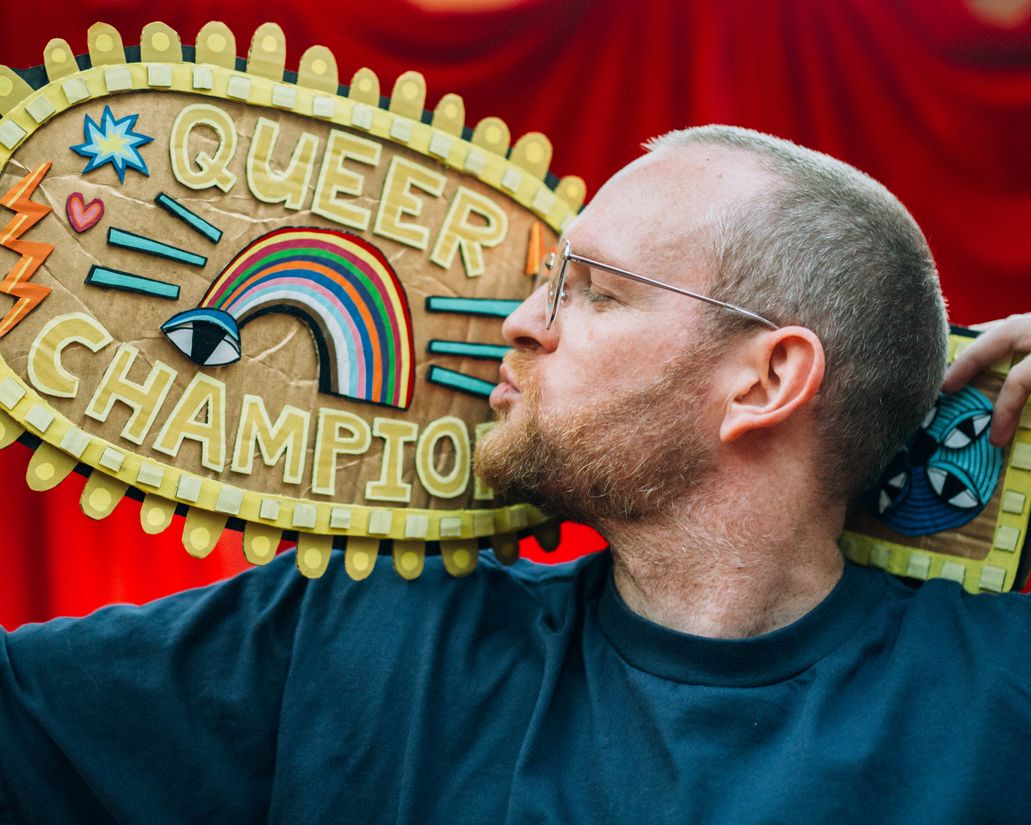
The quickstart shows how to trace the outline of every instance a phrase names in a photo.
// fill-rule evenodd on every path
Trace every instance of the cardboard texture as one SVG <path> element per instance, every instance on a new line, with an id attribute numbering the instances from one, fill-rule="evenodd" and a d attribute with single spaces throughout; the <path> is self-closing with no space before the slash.
<path id="1" fill-rule="evenodd" d="M 493 117 L 465 132 L 462 99 L 445 94 L 432 115 L 425 113 L 426 83 L 415 71 L 402 74 L 382 107 L 376 74 L 361 68 L 340 95 L 332 55 L 318 47 L 305 52 L 296 84 L 284 81 L 285 44 L 279 27 L 269 23 L 254 34 L 245 71 L 235 71 L 233 34 L 219 23 L 201 30 L 194 63 L 185 63 L 176 33 L 157 23 L 143 29 L 139 62 L 127 63 L 119 32 L 100 23 L 89 30 L 89 68 L 70 71 L 67 43 L 52 41 L 43 57 L 48 75 L 37 89 L 22 83 L 5 99 L 0 130 L 0 191 L 3 195 L 0 306 L 0 388 L 5 442 L 19 436 L 39 447 L 27 474 L 30 486 L 47 490 L 77 467 L 91 475 L 81 503 L 88 515 L 104 517 L 128 490 L 139 491 L 144 531 L 163 531 L 176 511 L 184 513 L 183 544 L 193 556 L 209 553 L 226 523 L 243 528 L 247 559 L 265 563 L 284 533 L 298 535 L 301 572 L 320 576 L 333 541 L 346 543 L 348 572 L 364 578 L 384 539 L 397 541 L 396 566 L 408 578 L 420 572 L 426 542 L 436 542 L 454 576 L 473 571 L 478 544 L 500 532 L 510 539 L 546 522 L 528 505 L 493 509 L 490 492 L 471 475 L 471 450 L 491 415 L 486 399 L 506 348 L 499 332 L 503 318 L 532 288 L 527 272 L 583 203 L 583 181 L 547 179 L 551 146 L 541 134 L 526 135 L 511 148 L 507 126 Z"/>

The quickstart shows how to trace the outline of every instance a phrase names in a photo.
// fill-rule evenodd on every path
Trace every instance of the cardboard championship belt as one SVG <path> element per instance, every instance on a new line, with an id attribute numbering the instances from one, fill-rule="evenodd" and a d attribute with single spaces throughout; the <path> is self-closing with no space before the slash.
<path id="1" fill-rule="evenodd" d="M 254 564 L 271 560 L 281 538 L 297 539 L 299 568 L 308 576 L 322 575 L 334 544 L 345 547 L 347 570 L 355 579 L 367 576 L 380 549 L 390 547 L 400 575 L 416 577 L 428 546 L 455 576 L 473 571 L 479 546 L 490 545 L 507 561 L 516 558 L 519 538 L 533 531 L 552 542 L 558 527 L 529 505 L 498 507 L 471 471 L 471 449 L 492 418 L 487 400 L 504 352 L 501 321 L 530 293 L 542 251 L 583 204 L 584 181 L 548 175 L 552 146 L 542 134 L 529 133 L 511 145 L 508 127 L 495 117 L 466 129 L 462 98 L 449 93 L 428 113 L 423 76 L 405 72 L 384 101 L 376 74 L 363 67 L 341 88 L 334 56 L 322 46 L 305 51 L 296 75 L 285 73 L 285 36 L 274 23 L 257 29 L 246 61 L 238 60 L 234 34 L 220 22 L 205 25 L 191 49 L 164 23 L 145 26 L 139 48 L 124 48 L 118 31 L 101 23 L 89 28 L 89 58 L 76 57 L 64 40 L 52 40 L 44 50 L 44 66 L 22 72 L 0 67 L 0 443 L 20 440 L 35 447 L 26 478 L 33 489 L 52 488 L 77 468 L 88 476 L 80 503 L 88 516 L 104 518 L 127 492 L 142 500 L 141 523 L 150 534 L 167 528 L 176 512 L 184 514 L 183 545 L 196 557 L 210 552 L 227 524 L 242 529 L 245 555 Z"/>
<path id="2" fill-rule="evenodd" d="M 226 525 L 242 529 L 244 553 L 253 564 L 270 561 L 281 538 L 296 539 L 301 573 L 321 576 L 333 546 L 344 547 L 347 572 L 356 579 L 370 574 L 377 554 L 389 547 L 398 574 L 416 578 L 427 552 L 439 552 L 452 575 L 472 572 L 479 548 L 490 545 L 504 562 L 517 558 L 519 538 L 533 532 L 546 546 L 557 541 L 557 526 L 526 504 L 498 507 L 471 471 L 471 449 L 491 420 L 487 399 L 505 350 L 500 323 L 529 292 L 541 257 L 583 203 L 583 181 L 549 176 L 550 143 L 532 132 L 511 145 L 507 126 L 494 117 L 466 129 L 462 100 L 449 93 L 426 113 L 424 80 L 414 71 L 397 78 L 390 100 L 381 99 L 378 77 L 363 67 L 341 88 L 334 56 L 322 46 L 306 50 L 296 74 L 285 72 L 285 37 L 273 23 L 257 29 L 246 61 L 238 60 L 234 34 L 221 23 L 207 23 L 191 49 L 164 23 L 145 26 L 139 47 L 124 48 L 118 31 L 100 23 L 89 29 L 89 57 L 76 57 L 62 39 L 44 49 L 44 66 L 22 72 L 0 67 L 0 448 L 18 440 L 35 448 L 26 477 L 32 489 L 51 489 L 76 469 L 88 476 L 80 502 L 87 515 L 103 519 L 126 494 L 140 498 L 142 529 L 156 534 L 184 513 L 183 544 L 196 557 L 210 553 Z M 1031 415 L 1025 413 L 1014 443 L 1003 451 L 986 441 L 994 400 L 1010 365 L 1007 360 L 954 396 L 943 396 L 849 521 L 840 544 L 850 559 L 911 578 L 950 577 L 972 592 L 1009 590 L 1025 585 L 1031 471 Z M 969 343 L 971 332 L 955 331 L 949 356 Z"/>

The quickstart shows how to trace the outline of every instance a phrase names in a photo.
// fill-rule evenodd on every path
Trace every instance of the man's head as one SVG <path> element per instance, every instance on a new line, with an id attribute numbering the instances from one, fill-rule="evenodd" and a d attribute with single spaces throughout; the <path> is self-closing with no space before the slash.
<path id="1" fill-rule="evenodd" d="M 712 290 L 718 296 L 728 296 L 781 322 L 806 325 L 819 336 L 828 362 L 814 422 L 827 455 L 823 481 L 831 494 L 848 498 L 862 489 L 916 427 L 938 392 L 945 367 L 947 323 L 937 275 L 925 238 L 905 207 L 882 185 L 848 165 L 786 141 L 742 129 L 712 125 L 666 135 L 648 145 L 656 154 L 712 144 L 750 153 L 784 182 L 765 194 L 738 202 L 724 217 L 713 236 Z M 744 326 L 732 315 L 709 313 L 720 334 L 731 334 Z"/>
<path id="2" fill-rule="evenodd" d="M 525 395 L 503 382 L 494 400 L 504 420 L 478 453 L 479 471 L 505 496 L 526 498 L 563 514 L 595 522 L 610 518 L 639 518 L 693 491 L 732 449 L 763 459 L 772 440 L 803 432 L 812 447 L 799 460 L 813 463 L 813 485 L 834 502 L 854 495 L 917 424 L 935 395 L 944 367 L 944 310 L 930 253 L 912 218 L 886 189 L 849 166 L 784 141 L 730 127 L 704 127 L 671 134 L 650 143 L 651 152 L 610 179 L 565 235 L 575 252 L 744 307 L 774 321 L 782 329 L 772 330 L 727 310 L 582 266 L 571 268 L 564 302 L 553 328 L 545 329 L 543 289 L 536 292 L 506 323 L 505 332 L 518 354 L 503 372 Z"/>

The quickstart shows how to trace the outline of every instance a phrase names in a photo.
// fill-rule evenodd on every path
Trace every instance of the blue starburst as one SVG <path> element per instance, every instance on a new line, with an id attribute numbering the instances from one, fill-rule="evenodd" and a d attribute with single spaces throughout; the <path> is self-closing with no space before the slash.
<path id="1" fill-rule="evenodd" d="M 116 120 L 109 107 L 105 106 L 99 125 L 87 113 L 84 120 L 84 143 L 70 147 L 74 152 L 90 159 L 82 173 L 92 171 L 107 163 L 111 164 L 117 172 L 120 182 L 124 183 L 125 170 L 131 168 L 149 177 L 149 170 L 138 149 L 142 146 L 152 141 L 152 137 L 133 131 L 139 114 L 132 114 Z"/>

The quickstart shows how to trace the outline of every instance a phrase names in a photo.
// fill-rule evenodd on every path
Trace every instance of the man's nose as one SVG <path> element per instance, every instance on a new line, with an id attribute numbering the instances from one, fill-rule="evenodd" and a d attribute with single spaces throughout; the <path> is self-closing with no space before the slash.
<path id="1" fill-rule="evenodd" d="M 517 349 L 527 351 L 552 351 L 558 344 L 558 324 L 553 324 L 550 330 L 546 328 L 547 284 L 542 284 L 507 317 L 502 328 L 502 333 L 505 340 Z"/>

